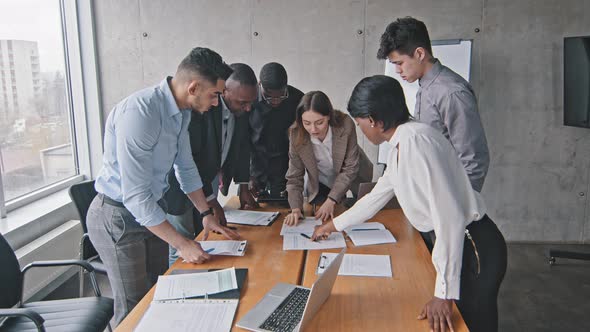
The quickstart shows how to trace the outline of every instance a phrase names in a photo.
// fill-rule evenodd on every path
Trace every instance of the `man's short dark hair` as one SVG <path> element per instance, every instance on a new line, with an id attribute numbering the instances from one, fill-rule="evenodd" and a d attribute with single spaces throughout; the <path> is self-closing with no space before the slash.
<path id="1" fill-rule="evenodd" d="M 421 47 L 428 51 L 429 54 L 432 55 L 431 43 L 426 25 L 423 22 L 411 17 L 407 17 L 403 18 L 399 18 L 387 26 L 385 32 L 382 34 L 380 42 L 380 47 L 377 53 L 377 59 L 386 59 L 391 52 L 396 51 L 401 54 L 411 56 L 413 55 L 416 48 Z"/>
<path id="2" fill-rule="evenodd" d="M 197 47 L 192 49 L 190 53 L 184 58 L 178 67 L 177 73 L 192 73 L 197 74 L 215 85 L 218 79 L 225 80 L 231 75 L 232 71 L 231 67 L 224 62 L 219 54 L 208 48 Z"/>
<path id="3" fill-rule="evenodd" d="M 256 76 L 252 68 L 246 64 L 242 63 L 236 63 L 229 65 L 233 71 L 229 78 L 230 79 L 238 82 L 242 85 L 252 86 L 256 86 L 257 82 Z"/>
<path id="4" fill-rule="evenodd" d="M 275 62 L 271 62 L 264 65 L 261 70 L 260 75 L 260 82 L 264 89 L 269 89 L 273 90 L 282 89 L 287 86 L 287 73 L 285 69 L 281 64 Z"/>
<path id="5" fill-rule="evenodd" d="M 366 118 L 371 117 L 375 122 L 379 121 L 383 122 L 383 129 L 384 131 L 398 126 L 409 121 L 411 117 L 407 107 L 403 90 L 399 82 L 390 76 L 380 75 L 364 78 L 354 88 L 348 104 L 348 111 L 353 118 Z"/>

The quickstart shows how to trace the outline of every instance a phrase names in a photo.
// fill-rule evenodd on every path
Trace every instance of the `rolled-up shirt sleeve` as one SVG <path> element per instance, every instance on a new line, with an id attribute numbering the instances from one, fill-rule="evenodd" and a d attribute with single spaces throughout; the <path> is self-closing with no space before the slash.
<path id="1" fill-rule="evenodd" d="M 467 225 L 480 216 L 473 216 L 469 209 L 469 202 L 472 196 L 468 195 L 469 188 L 467 176 L 458 158 L 449 158 L 448 155 L 453 153 L 450 149 L 443 146 L 437 141 L 425 136 L 415 135 L 400 145 L 400 164 L 398 177 L 403 178 L 408 178 L 412 185 L 408 187 L 412 197 L 420 199 L 428 202 L 428 211 L 436 236 L 436 240 L 432 254 L 432 261 L 437 273 L 434 296 L 443 299 L 460 299 L 460 281 L 465 231 Z"/>
<path id="2" fill-rule="evenodd" d="M 476 100 L 474 96 L 471 92 L 462 90 L 446 95 L 440 106 L 440 113 L 447 128 L 450 141 L 457 153 L 467 173 L 473 188 L 479 192 L 481 191 L 489 168 L 489 152 L 485 133 L 478 110 Z"/>
<path id="3" fill-rule="evenodd" d="M 186 194 L 188 194 L 202 188 L 203 184 L 199 173 L 192 155 L 188 127 L 191 116 L 190 111 L 183 111 L 183 125 L 179 136 L 178 151 L 174 164 L 175 175 L 180 185 L 181 190 Z"/>
<path id="4" fill-rule="evenodd" d="M 166 215 L 164 211 L 159 205 L 152 191 L 153 164 L 153 150 L 161 131 L 160 114 L 134 107 L 121 110 L 115 129 L 116 135 L 116 149 L 121 177 L 121 186 L 123 201 L 125 206 L 142 226 L 155 226 L 165 221 Z"/>

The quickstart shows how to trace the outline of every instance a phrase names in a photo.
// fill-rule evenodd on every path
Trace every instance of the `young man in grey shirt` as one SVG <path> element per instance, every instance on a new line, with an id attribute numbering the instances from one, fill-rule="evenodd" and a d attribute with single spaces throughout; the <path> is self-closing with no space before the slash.
<path id="1" fill-rule="evenodd" d="M 430 125 L 438 130 L 451 142 L 467 172 L 472 186 L 476 191 L 481 192 L 489 165 L 489 153 L 485 134 L 478 111 L 476 97 L 470 84 L 459 75 L 443 65 L 433 56 L 429 34 L 424 23 L 414 18 L 407 17 L 400 18 L 388 25 L 381 38 L 380 45 L 377 56 L 380 59 L 387 59 L 395 65 L 396 71 L 403 79 L 411 83 L 419 79 L 420 87 L 416 96 L 416 103 L 414 115 L 416 120 Z"/>

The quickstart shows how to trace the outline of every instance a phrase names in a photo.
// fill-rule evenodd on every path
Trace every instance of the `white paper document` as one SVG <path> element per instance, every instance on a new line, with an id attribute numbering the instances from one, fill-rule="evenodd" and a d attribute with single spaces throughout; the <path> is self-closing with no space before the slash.
<path id="1" fill-rule="evenodd" d="M 347 247 L 342 233 L 338 232 L 333 232 L 327 239 L 323 240 L 316 241 L 312 241 L 300 234 L 287 233 L 283 237 L 283 250 L 312 250 L 321 249 L 342 248 Z"/>
<path id="2" fill-rule="evenodd" d="M 231 330 L 233 320 L 238 304 L 238 300 L 234 299 L 224 300 L 193 300 L 162 302 L 152 302 L 136 328 L 135 331 L 144 332 L 179 331 L 177 332 L 200 331 L 223 332 Z"/>
<path id="3" fill-rule="evenodd" d="M 247 242 L 246 240 L 240 241 L 224 240 L 219 241 L 198 241 L 204 251 L 205 251 L 211 255 L 242 256 L 243 256 L 246 250 Z"/>
<path id="4" fill-rule="evenodd" d="M 189 298 L 191 297 L 204 296 L 208 294 L 214 294 L 238 288 L 236 276 L 235 272 L 235 268 L 232 268 L 209 272 L 173 275 L 159 276 L 153 301 L 172 300 Z"/>
<path id="5" fill-rule="evenodd" d="M 273 221 L 278 217 L 279 213 L 280 212 L 247 211 L 249 210 L 225 210 L 225 216 L 228 223 L 248 225 L 265 226 L 269 225 Z"/>
<path id="6" fill-rule="evenodd" d="M 389 255 L 350 254 L 345 254 L 338 274 L 342 276 L 359 276 L 382 277 L 392 277 L 392 269 Z M 316 273 L 321 275 L 337 255 L 337 253 L 322 253 L 320 259 Z"/>
<path id="7" fill-rule="evenodd" d="M 283 223 L 282 228 L 280 234 L 282 236 L 288 233 L 303 233 L 311 236 L 313 234 L 315 226 L 322 224 L 321 220 L 318 220 L 313 217 L 308 217 L 300 221 L 298 225 L 293 226 L 289 226 Z"/>
<path id="8" fill-rule="evenodd" d="M 365 222 L 365 223 L 354 225 L 348 227 L 343 230 L 344 232 L 348 233 L 355 230 L 386 230 L 385 226 L 381 223 L 377 222 Z"/>
<path id="9" fill-rule="evenodd" d="M 355 246 L 362 246 L 378 244 L 391 243 L 395 243 L 396 240 L 389 230 L 368 230 L 354 230 L 346 233 L 350 239 L 351 239 Z"/>

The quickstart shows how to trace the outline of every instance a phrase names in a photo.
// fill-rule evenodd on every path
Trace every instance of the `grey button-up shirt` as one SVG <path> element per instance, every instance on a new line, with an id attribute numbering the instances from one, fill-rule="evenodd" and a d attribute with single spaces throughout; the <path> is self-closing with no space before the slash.
<path id="1" fill-rule="evenodd" d="M 419 81 L 420 86 L 416 98 L 415 117 L 418 121 L 428 124 L 441 132 L 452 144 L 466 170 L 473 189 L 481 192 L 489 166 L 489 152 L 486 138 L 478 110 L 476 97 L 469 83 L 459 75 L 441 64 L 437 59 L 432 68 Z"/>

